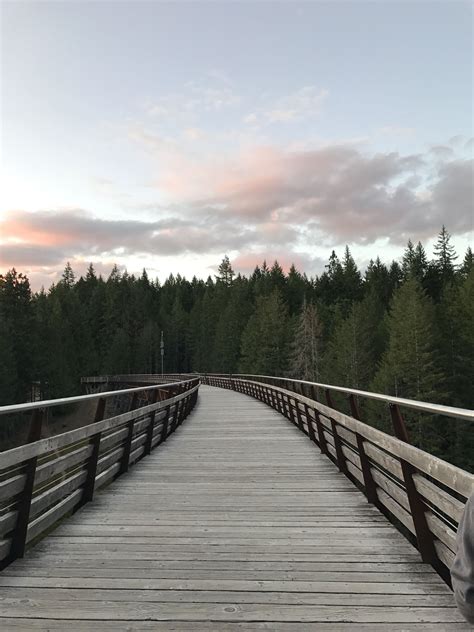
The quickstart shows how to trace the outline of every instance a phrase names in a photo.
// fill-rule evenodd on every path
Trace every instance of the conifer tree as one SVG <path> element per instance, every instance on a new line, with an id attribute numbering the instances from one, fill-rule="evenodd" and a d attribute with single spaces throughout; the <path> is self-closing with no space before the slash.
<path id="1" fill-rule="evenodd" d="M 288 310 L 278 290 L 274 290 L 270 295 L 257 297 L 255 311 L 250 317 L 242 336 L 240 371 L 244 373 L 256 373 L 272 375 L 282 374 L 287 371 L 289 338 L 287 324 Z"/>
<path id="2" fill-rule="evenodd" d="M 457 258 L 454 247 L 450 242 L 451 236 L 443 224 L 437 242 L 434 247 L 434 251 L 436 258 L 436 262 L 443 280 L 443 284 L 451 280 L 454 274 L 455 267 L 454 263 Z"/>
<path id="3" fill-rule="evenodd" d="M 297 320 L 294 338 L 292 343 L 290 359 L 290 375 L 299 379 L 320 382 L 321 360 L 321 349 L 322 327 L 319 317 L 316 305 L 309 303 L 304 300 L 302 308 Z"/>
<path id="4" fill-rule="evenodd" d="M 215 278 L 226 286 L 231 286 L 235 275 L 230 262 L 229 258 L 226 254 L 223 259 L 218 268 L 219 275 Z"/>
<path id="5" fill-rule="evenodd" d="M 383 304 L 374 293 L 370 293 L 361 303 L 354 302 L 347 313 L 341 314 L 333 334 L 330 339 L 324 358 L 325 372 L 325 381 L 336 384 L 362 390 L 367 390 L 375 372 L 375 368 L 383 349 L 383 342 L 382 319 L 384 311 Z"/>
<path id="6" fill-rule="evenodd" d="M 373 381 L 371 390 L 401 397 L 423 401 L 438 402 L 443 399 L 444 391 L 443 378 L 436 349 L 436 335 L 433 305 L 418 281 L 411 276 L 395 293 L 391 303 L 387 324 L 389 339 L 388 347 L 382 359 L 380 367 Z M 412 430 L 413 440 L 419 446 L 426 447 L 427 435 L 437 433 L 421 415 L 406 413 Z M 432 436 L 433 443 L 442 439 Z"/>
<path id="7" fill-rule="evenodd" d="M 471 271 L 474 267 L 474 259 L 472 250 L 470 246 L 468 246 L 465 255 L 463 262 L 460 269 L 461 276 L 468 276 Z"/>

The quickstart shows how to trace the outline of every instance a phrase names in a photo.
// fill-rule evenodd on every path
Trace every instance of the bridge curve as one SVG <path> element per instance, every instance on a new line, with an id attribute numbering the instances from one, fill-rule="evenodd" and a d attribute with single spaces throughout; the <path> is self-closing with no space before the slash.
<path id="1" fill-rule="evenodd" d="M 247 630 L 470 630 L 456 611 L 450 590 L 431 566 L 421 563 L 418 552 L 339 470 L 291 423 L 264 403 L 238 392 L 201 385 L 197 404 L 187 419 L 161 447 L 108 487 L 21 558 L 8 566 L 0 575 L 0 629 L 5 630 Z"/>

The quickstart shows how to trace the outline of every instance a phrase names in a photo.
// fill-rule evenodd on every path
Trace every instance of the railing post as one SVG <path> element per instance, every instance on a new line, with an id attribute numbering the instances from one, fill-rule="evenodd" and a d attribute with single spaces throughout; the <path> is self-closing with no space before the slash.
<path id="1" fill-rule="evenodd" d="M 411 513 L 414 525 L 419 550 L 423 561 L 432 565 L 438 563 L 438 558 L 434 544 L 433 536 L 430 530 L 426 519 L 425 510 L 425 505 L 417 489 L 412 476 L 417 472 L 414 467 L 403 459 L 400 459 L 400 462 Z M 396 437 L 404 442 L 409 443 L 408 434 L 404 420 L 398 405 L 390 403 L 390 410 L 393 427 Z"/>
<path id="2" fill-rule="evenodd" d="M 17 523 L 12 538 L 10 552 L 5 563 L 9 563 L 15 559 L 23 557 L 25 552 L 30 512 L 35 480 L 37 461 L 36 456 L 27 461 L 25 465 L 25 483 L 21 493 L 17 509 Z M 29 438 L 29 442 L 32 443 L 40 439 L 43 421 L 47 411 L 43 408 L 33 410 L 30 428 Z"/>
<path id="3" fill-rule="evenodd" d="M 364 482 L 365 492 L 368 502 L 375 505 L 379 505 L 376 485 L 372 475 L 370 463 L 365 450 L 363 437 L 357 432 L 355 434 Z M 349 398 L 350 409 L 353 418 L 360 421 L 360 413 L 356 397 L 350 393 Z"/>
<path id="4" fill-rule="evenodd" d="M 46 409 L 38 408 L 33 411 L 30 422 L 30 426 L 28 435 L 26 443 L 32 443 L 36 441 L 41 439 L 43 422 L 46 415 L 47 414 Z"/>
<path id="5" fill-rule="evenodd" d="M 319 441 L 319 445 L 321 452 L 329 456 L 329 452 L 326 439 L 324 435 L 324 429 L 323 425 L 320 420 L 319 411 L 314 407 L 315 420 L 318 434 Z"/>
<path id="6" fill-rule="evenodd" d="M 297 424 L 299 428 L 303 433 L 304 431 L 304 427 L 300 408 L 299 407 L 299 400 L 296 399 L 296 396 L 294 399 L 296 412 Z"/>
<path id="7" fill-rule="evenodd" d="M 343 473 L 347 475 L 348 471 L 345 458 L 343 452 L 342 447 L 342 443 L 337 431 L 337 423 L 334 419 L 330 418 L 331 427 L 332 429 L 335 447 L 337 462 L 339 470 Z"/>
<path id="8" fill-rule="evenodd" d="M 309 413 L 309 408 L 307 404 L 306 403 L 304 404 L 305 410 L 305 415 L 307 423 L 309 438 L 315 443 L 317 443 L 314 429 L 313 422 Z"/>
<path id="9" fill-rule="evenodd" d="M 328 407 L 335 409 L 335 407 L 333 403 L 332 397 L 329 389 L 325 389 L 325 396 Z"/>
<path id="10" fill-rule="evenodd" d="M 354 395 L 350 394 L 348 399 L 349 399 L 350 408 L 352 417 L 353 417 L 358 420 L 360 420 L 360 414 L 358 404 L 356 399 Z"/>
<path id="11" fill-rule="evenodd" d="M 357 432 L 355 433 L 358 449 L 358 450 L 364 482 L 365 491 L 368 502 L 378 506 L 377 488 L 372 475 L 370 462 L 365 451 L 363 437 Z"/>
<path id="12" fill-rule="evenodd" d="M 101 436 L 101 432 L 100 432 L 92 436 L 91 442 L 92 448 L 92 452 L 87 465 L 87 476 L 84 485 L 82 498 L 75 510 L 76 511 L 85 504 L 93 499 L 97 469 L 99 457 Z M 94 423 L 104 420 L 106 403 L 106 398 L 99 398 L 94 419 Z"/>
<path id="13" fill-rule="evenodd" d="M 135 418 L 132 418 L 128 423 L 128 433 L 127 437 L 125 441 L 124 449 L 124 453 L 122 457 L 121 465 L 117 476 L 124 473 L 128 471 L 129 467 L 129 462 L 131 451 L 134 430 Z M 132 399 L 130 404 L 129 411 L 132 411 L 136 409 L 138 402 L 138 395 L 136 391 L 132 396 Z"/>
<path id="14" fill-rule="evenodd" d="M 170 405 L 168 405 L 165 409 L 165 416 L 163 422 L 162 430 L 160 440 L 159 442 L 160 444 L 167 440 L 168 432 L 168 428 L 170 413 Z"/>
<path id="15" fill-rule="evenodd" d="M 147 431 L 147 435 L 145 444 L 144 449 L 144 455 L 149 455 L 152 449 L 153 437 L 154 425 L 156 414 L 156 410 L 153 410 L 150 415 L 150 420 L 149 425 Z M 152 402 L 153 404 L 157 403 L 160 396 L 160 389 L 155 389 L 152 396 Z"/>

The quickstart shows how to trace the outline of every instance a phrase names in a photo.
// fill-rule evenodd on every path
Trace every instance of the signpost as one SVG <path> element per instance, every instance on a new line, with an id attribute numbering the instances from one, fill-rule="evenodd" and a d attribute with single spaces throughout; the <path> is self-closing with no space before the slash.
<path id="1" fill-rule="evenodd" d="M 161 358 L 161 373 L 163 376 L 164 372 L 164 342 L 163 331 L 161 331 L 161 340 L 160 344 Z"/>

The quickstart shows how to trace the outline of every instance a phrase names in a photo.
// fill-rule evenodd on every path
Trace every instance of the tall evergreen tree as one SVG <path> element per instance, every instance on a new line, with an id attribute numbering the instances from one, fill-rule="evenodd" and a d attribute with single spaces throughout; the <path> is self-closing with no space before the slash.
<path id="1" fill-rule="evenodd" d="M 242 338 L 240 370 L 244 373 L 256 373 L 272 375 L 282 374 L 286 372 L 288 364 L 288 348 L 289 340 L 287 323 L 288 315 L 288 310 L 278 290 L 274 290 L 270 295 L 257 297 L 255 311 L 251 316 L 243 333 Z"/>
<path id="2" fill-rule="evenodd" d="M 443 225 L 438 237 L 437 243 L 435 244 L 434 249 L 436 260 L 444 284 L 452 279 L 454 274 L 455 267 L 454 263 L 457 257 L 454 247 L 450 242 L 451 236 Z"/>
<path id="3" fill-rule="evenodd" d="M 443 399 L 444 393 L 443 377 L 436 348 L 436 335 L 434 306 L 417 280 L 411 277 L 395 292 L 390 308 L 387 324 L 389 339 L 388 347 L 382 359 L 381 364 L 372 384 L 372 390 L 410 399 L 415 399 L 423 401 L 438 402 Z M 424 446 L 428 433 L 440 435 L 421 415 L 407 413 L 413 439 L 417 445 Z M 433 441 L 442 441 L 442 436 L 433 437 Z"/>
<path id="4" fill-rule="evenodd" d="M 235 275 L 230 262 L 229 258 L 226 254 L 223 259 L 218 268 L 219 275 L 215 278 L 226 286 L 231 286 Z"/>
<path id="5" fill-rule="evenodd" d="M 319 382 L 321 370 L 321 350 L 322 326 L 319 317 L 316 305 L 309 303 L 304 300 L 302 308 L 297 320 L 294 338 L 292 343 L 289 368 L 292 376 L 300 379 Z"/>

